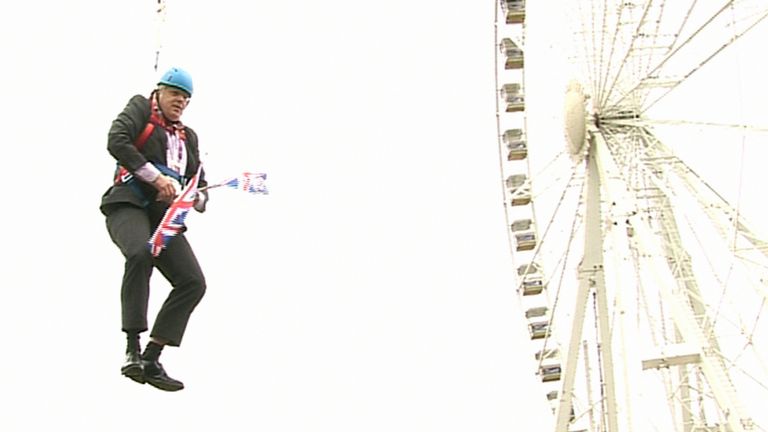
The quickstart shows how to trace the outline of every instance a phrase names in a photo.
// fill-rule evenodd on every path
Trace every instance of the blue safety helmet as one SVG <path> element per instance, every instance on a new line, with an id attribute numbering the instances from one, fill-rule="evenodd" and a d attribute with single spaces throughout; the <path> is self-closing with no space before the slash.
<path id="1" fill-rule="evenodd" d="M 191 75 L 183 69 L 175 67 L 172 67 L 164 74 L 158 83 L 158 85 L 164 85 L 174 87 L 182 90 L 188 93 L 191 98 L 193 91 L 193 85 Z"/>

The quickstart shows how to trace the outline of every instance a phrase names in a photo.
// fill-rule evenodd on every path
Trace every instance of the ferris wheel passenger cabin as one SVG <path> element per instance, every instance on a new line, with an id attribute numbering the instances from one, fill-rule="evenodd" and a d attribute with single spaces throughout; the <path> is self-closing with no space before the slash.
<path id="1" fill-rule="evenodd" d="M 502 139 L 508 150 L 507 160 L 511 161 L 516 160 L 524 160 L 527 156 L 527 146 L 526 141 L 524 138 L 522 129 L 509 129 L 502 134 Z"/>
<path id="2" fill-rule="evenodd" d="M 521 69 L 524 65 L 524 51 L 510 38 L 503 38 L 500 44 L 500 52 L 505 56 L 505 69 Z"/>
<path id="3" fill-rule="evenodd" d="M 510 83 L 502 85 L 501 96 L 506 104 L 506 112 L 517 112 L 524 111 L 525 107 L 525 100 L 521 85 L 518 83 Z"/>
<path id="4" fill-rule="evenodd" d="M 525 21 L 525 0 L 501 0 L 501 5 L 504 12 L 506 16 L 506 24 L 519 24 Z"/>

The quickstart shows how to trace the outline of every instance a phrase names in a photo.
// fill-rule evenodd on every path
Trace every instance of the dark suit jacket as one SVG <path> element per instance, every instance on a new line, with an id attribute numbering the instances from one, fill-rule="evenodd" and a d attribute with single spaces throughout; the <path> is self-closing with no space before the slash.
<path id="1" fill-rule="evenodd" d="M 134 143 L 146 126 L 150 119 L 151 109 L 149 100 L 142 95 L 135 95 L 129 101 L 125 108 L 112 123 L 108 136 L 107 150 L 116 159 L 118 164 L 124 167 L 132 173 L 149 161 L 155 163 L 166 165 L 166 152 L 167 138 L 165 130 L 161 127 L 155 127 L 152 133 L 146 142 L 141 152 L 135 147 Z M 128 204 L 143 207 L 142 198 L 127 184 L 112 185 L 103 195 L 100 207 L 102 213 L 107 214 L 115 205 Z M 190 179 L 197 171 L 200 161 L 197 134 L 190 128 L 185 126 L 187 158 L 185 177 Z M 157 212 L 163 213 L 167 205 L 155 201 L 157 190 L 152 186 L 136 178 L 132 181 L 138 184 L 146 199 L 151 203 L 150 207 Z M 199 186 L 203 187 L 207 184 L 202 171 Z"/>

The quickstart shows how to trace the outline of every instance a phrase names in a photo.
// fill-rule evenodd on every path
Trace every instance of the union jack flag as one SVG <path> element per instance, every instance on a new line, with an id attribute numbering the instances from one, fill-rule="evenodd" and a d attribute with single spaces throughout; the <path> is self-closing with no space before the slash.
<path id="1" fill-rule="evenodd" d="M 238 176 L 226 180 L 220 183 L 220 185 L 229 187 L 247 192 L 253 194 L 269 194 L 265 183 L 266 177 L 266 173 L 258 173 L 244 172 Z"/>
<path id="2" fill-rule="evenodd" d="M 199 167 L 196 175 L 192 178 L 179 196 L 171 204 L 157 228 L 148 241 L 148 245 L 153 257 L 157 257 L 167 245 L 171 238 L 182 232 L 186 216 L 194 204 L 198 189 L 198 183 L 200 175 L 201 167 Z"/>

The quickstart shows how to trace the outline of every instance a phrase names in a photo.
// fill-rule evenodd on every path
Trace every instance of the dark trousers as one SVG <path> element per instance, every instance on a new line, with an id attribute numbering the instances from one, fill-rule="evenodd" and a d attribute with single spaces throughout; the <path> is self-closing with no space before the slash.
<path id="1" fill-rule="evenodd" d="M 162 339 L 172 346 L 179 346 L 191 314 L 205 293 L 206 285 L 203 273 L 195 256 L 185 236 L 181 233 L 170 240 L 165 248 L 156 259 L 151 256 L 147 243 L 161 215 L 152 215 L 150 211 L 130 205 L 122 205 L 112 208 L 107 214 L 106 223 L 111 239 L 118 247 L 125 258 L 125 265 L 121 291 L 122 319 L 122 331 L 135 331 L 142 332 L 148 330 L 147 315 L 149 295 L 149 282 L 154 266 L 158 269 L 173 287 L 157 315 L 150 336 Z"/>

